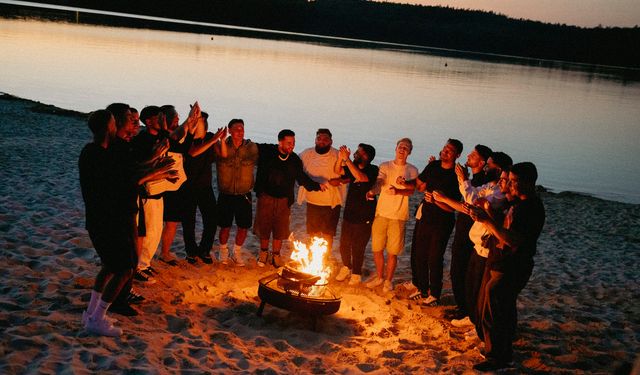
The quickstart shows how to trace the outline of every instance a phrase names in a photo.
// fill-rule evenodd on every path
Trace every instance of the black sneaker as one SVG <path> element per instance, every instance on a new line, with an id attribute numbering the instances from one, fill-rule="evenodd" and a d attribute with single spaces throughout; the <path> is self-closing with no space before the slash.
<path id="1" fill-rule="evenodd" d="M 191 255 L 187 255 L 185 259 L 186 259 L 189 264 L 196 264 L 197 262 L 197 258 L 195 256 Z"/>
<path id="2" fill-rule="evenodd" d="M 148 274 L 148 275 L 152 277 L 159 274 L 157 270 L 156 270 L 150 266 L 143 270 L 143 272 L 144 272 Z"/>
<path id="3" fill-rule="evenodd" d="M 137 293 L 132 290 L 133 291 L 130 291 L 127 301 L 131 304 L 137 304 L 142 303 L 145 299 L 146 298 Z"/>
<path id="4" fill-rule="evenodd" d="M 204 253 L 197 256 L 206 264 L 212 264 L 213 262 L 213 260 L 209 253 Z"/>
<path id="5" fill-rule="evenodd" d="M 141 282 L 152 284 L 156 282 L 156 280 L 151 276 L 147 273 L 142 270 L 137 270 L 134 276 L 134 279 Z"/>
<path id="6" fill-rule="evenodd" d="M 128 304 L 112 304 L 108 309 L 108 311 L 114 313 L 125 316 L 136 316 L 139 314 L 138 311 L 133 308 Z"/>

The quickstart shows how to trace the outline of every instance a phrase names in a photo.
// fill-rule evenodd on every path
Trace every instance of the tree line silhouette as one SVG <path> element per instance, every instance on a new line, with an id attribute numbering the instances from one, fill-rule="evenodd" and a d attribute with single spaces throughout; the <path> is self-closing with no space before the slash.
<path id="1" fill-rule="evenodd" d="M 635 68 L 640 68 L 640 28 L 603 27 L 589 28 L 510 18 L 493 12 L 457 9 L 446 7 L 385 3 L 362 0 L 187 0 L 169 2 L 161 2 L 154 0 L 112 0 L 107 2 L 83 0 L 38 1 L 44 3 L 205 22 L 360 39 L 523 57 Z M 100 15 L 82 14 L 81 22 L 140 27 L 205 32 L 207 28 L 109 17 Z M 244 31 L 216 30 L 221 33 L 259 35 Z M 59 17 L 70 17 L 69 13 L 57 12 Z M 30 12 L 23 8 L 17 11 L 14 6 L 13 13 Z"/>

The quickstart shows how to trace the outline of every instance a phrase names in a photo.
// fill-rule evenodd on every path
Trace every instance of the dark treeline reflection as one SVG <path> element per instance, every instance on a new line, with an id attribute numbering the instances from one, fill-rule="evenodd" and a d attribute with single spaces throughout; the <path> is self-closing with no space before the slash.
<path id="1" fill-rule="evenodd" d="M 354 0 L 187 0 L 168 2 L 160 2 L 156 0 L 113 0 L 107 1 L 54 0 L 39 2 L 46 3 L 205 22 L 362 39 L 535 58 L 571 61 L 585 63 L 640 68 L 640 27 L 629 28 L 607 27 L 588 28 L 513 19 L 492 12 L 461 10 L 444 7 L 421 6 Z M 97 15 L 81 15 L 84 22 L 132 25 L 133 20 L 109 18 Z M 158 27 L 157 23 L 149 21 L 135 21 L 137 27 Z M 162 28 L 198 31 L 183 25 L 166 26 Z"/>

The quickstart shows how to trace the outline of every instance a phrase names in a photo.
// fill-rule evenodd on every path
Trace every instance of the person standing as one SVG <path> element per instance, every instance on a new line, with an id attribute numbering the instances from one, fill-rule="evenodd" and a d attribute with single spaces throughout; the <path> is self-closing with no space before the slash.
<path id="1" fill-rule="evenodd" d="M 366 199 L 367 192 L 374 186 L 380 169 L 371 163 L 375 156 L 375 147 L 361 142 L 353 155 L 353 161 L 349 160 L 350 150 L 345 146 L 341 146 L 339 153 L 340 157 L 335 166 L 335 171 L 341 171 L 342 177 L 349 185 L 342 222 L 340 241 L 340 252 L 343 265 L 336 277 L 336 281 L 343 281 L 350 276 L 349 285 L 360 285 L 365 249 L 371 235 L 371 228 L 375 214 L 376 204 L 376 199 Z"/>
<path id="2" fill-rule="evenodd" d="M 197 122 L 193 141 L 184 160 L 184 167 L 187 178 L 179 190 L 179 194 L 184 205 L 184 214 L 182 218 L 183 236 L 187 261 L 192 264 L 196 263 L 198 257 L 206 263 L 212 258 L 210 254 L 216 232 L 217 214 L 216 200 L 212 185 L 212 165 L 215 159 L 214 145 L 226 136 L 226 129 L 220 128 L 215 134 L 208 131 L 208 119 L 209 115 L 205 112 L 201 112 L 201 115 Z M 197 210 L 200 210 L 202 221 L 202 232 L 199 245 L 196 241 L 195 228 Z"/>
<path id="3" fill-rule="evenodd" d="M 331 254 L 333 239 L 335 235 L 342 205 L 346 197 L 346 186 L 340 183 L 340 173 L 335 172 L 334 167 L 339 158 L 338 150 L 332 147 L 332 134 L 328 128 L 317 129 L 314 147 L 307 149 L 300 153 L 304 171 L 315 181 L 319 183 L 327 183 L 329 187 L 323 191 L 308 191 L 302 185 L 298 192 L 298 203 L 301 204 L 306 201 L 306 219 L 307 235 L 314 237 L 322 237 L 327 241 L 328 255 Z"/>
<path id="4" fill-rule="evenodd" d="M 242 247 L 246 239 L 248 230 L 252 223 L 252 190 L 255 182 L 254 171 L 258 158 L 258 146 L 250 140 L 244 138 L 245 126 L 243 119 L 231 119 L 228 124 L 229 137 L 216 146 L 216 168 L 219 194 L 218 205 L 219 219 L 217 224 L 220 228 L 219 239 L 220 244 L 219 259 L 224 264 L 228 263 L 229 255 L 228 242 L 232 225 L 235 218 L 237 228 L 233 251 L 230 258 L 237 266 L 245 266 L 242 254 Z"/>
<path id="5" fill-rule="evenodd" d="M 451 277 L 452 290 L 457 308 L 451 314 L 451 318 L 456 319 L 461 319 L 468 315 L 468 309 L 466 305 L 466 285 L 465 278 L 470 257 L 473 252 L 473 244 L 469 238 L 469 231 L 474 222 L 465 212 L 458 212 L 456 217 L 455 224 L 454 237 L 451 248 L 450 279 Z M 466 169 L 459 165 L 456 165 L 456 174 L 458 178 L 459 189 L 464 185 L 464 181 L 468 181 L 471 187 L 478 187 L 488 182 L 485 168 L 487 161 L 491 156 L 492 150 L 485 145 L 477 144 L 467 157 L 466 167 L 471 169 L 472 177 L 470 180 L 466 173 Z"/>
<path id="6" fill-rule="evenodd" d="M 455 172 L 455 162 L 462 152 L 463 146 L 459 140 L 449 139 L 440 153 L 440 159 L 429 163 L 415 181 L 400 181 L 409 186 L 417 185 L 418 191 L 424 191 L 424 198 L 418 208 L 411 252 L 412 284 L 420 291 L 420 304 L 428 306 L 434 306 L 438 304 L 442 289 L 443 264 L 446 247 L 455 222 L 454 210 L 447 205 L 434 200 L 432 192 L 437 190 L 453 200 L 460 201 L 461 197 Z"/>
<path id="7" fill-rule="evenodd" d="M 404 250 L 406 225 L 409 215 L 408 200 L 415 190 L 415 186 L 405 186 L 398 183 L 398 181 L 413 180 L 418 176 L 418 169 L 407 161 L 413 147 L 412 142 L 409 138 L 402 138 L 397 142 L 394 160 L 385 162 L 380 165 L 375 187 L 366 194 L 370 200 L 377 194 L 379 194 L 372 230 L 372 248 L 376 270 L 376 275 L 365 284 L 369 288 L 375 288 L 382 285 L 385 292 L 393 291 L 393 278 L 397 264 L 397 257 Z M 387 262 L 385 267 L 384 249 L 387 249 Z"/>
<path id="8" fill-rule="evenodd" d="M 258 258 L 258 266 L 263 267 L 267 264 L 269 253 L 269 243 L 272 238 L 272 255 L 271 262 L 276 268 L 283 265 L 280 253 L 283 241 L 289 237 L 290 208 L 294 200 L 294 186 L 296 182 L 310 191 L 327 190 L 326 184 L 320 184 L 314 181 L 304 172 L 300 158 L 293 151 L 295 147 L 295 134 L 292 130 L 284 129 L 278 133 L 278 144 L 257 144 L 259 152 L 258 164 L 254 189 L 257 196 L 257 204 L 254 231 L 260 239 L 260 252 Z"/>
<path id="9" fill-rule="evenodd" d="M 512 345 L 517 324 L 517 309 L 516 302 L 519 294 L 526 285 L 532 273 L 537 245 L 537 240 L 541 233 L 546 217 L 543 203 L 536 193 L 535 184 L 538 176 L 536 166 L 530 162 L 514 164 L 509 173 L 508 182 L 510 195 L 517 199 L 509 209 L 502 223 L 498 222 L 482 209 L 471 208 L 469 214 L 474 220 L 482 223 L 491 234 L 489 245 L 490 250 L 479 298 L 480 316 L 477 332 L 485 344 L 486 360 L 473 366 L 475 370 L 490 371 L 508 367 L 512 359 L 513 350 Z"/>

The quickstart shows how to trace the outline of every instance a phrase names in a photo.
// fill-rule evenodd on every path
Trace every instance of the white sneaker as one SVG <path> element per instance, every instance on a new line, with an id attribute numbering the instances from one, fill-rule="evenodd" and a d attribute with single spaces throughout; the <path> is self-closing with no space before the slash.
<path id="1" fill-rule="evenodd" d="M 383 292 L 389 292 L 393 291 L 394 287 L 392 282 L 389 280 L 385 280 L 383 284 Z"/>
<path id="2" fill-rule="evenodd" d="M 341 282 L 351 275 L 351 271 L 348 267 L 344 266 L 342 266 L 335 279 L 336 281 Z"/>
<path id="3" fill-rule="evenodd" d="M 85 328 L 88 332 L 104 336 L 116 337 L 122 335 L 122 329 L 113 326 L 108 320 L 104 319 L 94 319 L 93 317 L 89 317 L 85 326 Z"/>
<path id="4" fill-rule="evenodd" d="M 423 306 L 433 307 L 438 306 L 438 304 L 439 300 L 431 295 L 429 296 L 420 300 L 420 304 Z"/>
<path id="5" fill-rule="evenodd" d="M 85 309 L 82 314 L 81 323 L 83 327 L 86 326 L 88 320 L 90 316 L 90 315 Z M 109 317 L 110 316 L 105 316 L 105 318 L 109 323 L 114 324 L 117 322 L 117 319 Z"/>
<path id="6" fill-rule="evenodd" d="M 351 274 L 350 279 L 348 283 L 349 286 L 359 285 L 361 282 L 361 275 L 355 274 Z"/>
<path id="7" fill-rule="evenodd" d="M 266 264 L 268 260 L 269 252 L 267 251 L 260 250 L 258 258 L 257 265 L 260 267 L 265 267 Z"/>
<path id="8" fill-rule="evenodd" d="M 452 326 L 460 328 L 461 327 L 466 327 L 475 325 L 473 324 L 468 316 L 467 316 L 462 319 L 453 319 L 451 322 Z"/>
<path id="9" fill-rule="evenodd" d="M 371 289 L 374 288 L 375 288 L 383 284 L 384 280 L 380 278 L 376 275 L 376 276 L 366 283 L 366 287 Z"/>
<path id="10" fill-rule="evenodd" d="M 229 251 L 227 247 L 223 247 L 221 246 L 219 250 L 219 260 L 222 264 L 227 265 L 228 263 L 229 255 Z"/>
<path id="11" fill-rule="evenodd" d="M 235 264 L 235 265 L 239 267 L 243 267 L 246 265 L 245 264 L 242 258 L 242 251 L 239 249 L 234 249 L 234 253 L 230 258 Z"/>

